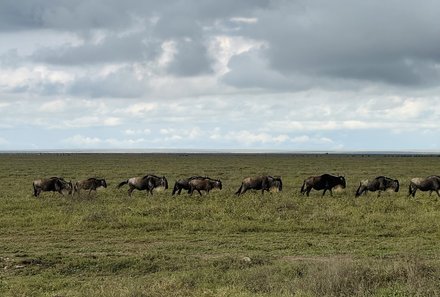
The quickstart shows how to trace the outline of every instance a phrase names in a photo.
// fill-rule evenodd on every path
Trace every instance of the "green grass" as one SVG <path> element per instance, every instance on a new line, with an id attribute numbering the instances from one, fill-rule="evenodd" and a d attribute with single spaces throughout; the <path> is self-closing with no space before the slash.
<path id="1" fill-rule="evenodd" d="M 440 201 L 436 196 L 418 192 L 415 199 L 407 197 L 408 180 L 413 177 L 437 174 L 440 158 L 431 156 L 407 157 L 401 156 L 271 155 L 97 154 L 18 154 L 14 155 L 2 154 L 0 158 L 0 296 L 440 296 Z M 202 197 L 195 194 L 190 198 L 186 193 L 176 197 L 171 197 L 171 189 L 148 196 L 145 192 L 134 191 L 132 199 L 127 196 L 127 187 L 117 189 L 116 185 L 122 180 L 148 173 L 165 174 L 172 189 L 175 179 L 199 174 L 223 180 L 223 189 Z M 85 193 L 79 198 L 63 197 L 56 193 L 44 193 L 37 199 L 32 196 L 32 180 L 55 175 L 74 180 L 95 176 L 107 178 L 108 187 L 89 197 Z M 325 197 L 313 190 L 308 198 L 298 193 L 304 178 L 326 172 L 345 174 L 348 188 Z M 244 177 L 264 173 L 283 176 L 283 192 L 262 195 L 258 192 L 249 192 L 238 198 L 234 195 Z M 400 193 L 384 193 L 379 199 L 375 193 L 355 199 L 354 194 L 360 180 L 386 174 L 401 181 Z"/>

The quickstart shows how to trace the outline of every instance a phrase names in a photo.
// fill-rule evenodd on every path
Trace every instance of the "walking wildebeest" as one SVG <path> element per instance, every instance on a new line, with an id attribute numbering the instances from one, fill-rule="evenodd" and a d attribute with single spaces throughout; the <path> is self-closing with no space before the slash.
<path id="1" fill-rule="evenodd" d="M 378 191 L 378 197 L 380 196 L 381 192 L 390 189 L 394 190 L 394 192 L 398 192 L 399 190 L 399 181 L 395 179 L 393 179 L 383 176 L 379 176 L 374 179 L 370 181 L 371 180 L 365 180 L 361 181 L 359 186 L 356 192 L 355 197 L 359 197 L 362 193 L 370 191 Z"/>
<path id="2" fill-rule="evenodd" d="M 80 189 L 89 190 L 89 196 L 91 192 L 92 191 L 96 191 L 98 187 L 102 187 L 106 188 L 107 186 L 105 179 L 90 178 L 85 180 L 79 181 L 75 183 L 74 188 L 73 194 L 78 193 L 79 196 L 80 194 Z"/>
<path id="3" fill-rule="evenodd" d="M 208 177 L 202 177 L 200 178 L 196 178 L 189 180 L 189 188 L 188 192 L 191 196 L 192 195 L 195 189 L 200 195 L 202 195 L 201 190 L 205 191 L 209 193 L 211 189 L 217 188 L 221 190 L 222 188 L 222 182 L 219 180 L 212 179 Z"/>
<path id="4" fill-rule="evenodd" d="M 49 178 L 39 179 L 33 181 L 34 197 L 39 197 L 40 193 L 43 191 L 48 191 L 57 192 L 63 195 L 64 195 L 63 190 L 67 190 L 69 195 L 72 193 L 73 187 L 71 182 L 66 182 L 63 178 L 59 177 L 53 177 Z"/>
<path id="5" fill-rule="evenodd" d="M 136 177 L 130 178 L 118 184 L 117 188 L 119 188 L 126 184 L 130 185 L 129 186 L 128 193 L 130 197 L 134 189 L 141 190 L 146 190 L 148 194 L 148 191 L 152 196 L 153 194 L 153 189 L 157 188 L 158 187 L 163 187 L 168 190 L 168 184 L 167 180 L 165 176 L 159 177 L 155 175 L 146 175 L 142 177 Z"/>
<path id="6" fill-rule="evenodd" d="M 436 192 L 439 197 L 440 197 L 440 192 L 439 194 L 440 186 L 440 176 L 433 175 L 426 178 L 415 178 L 411 179 L 409 187 L 409 191 L 408 196 L 410 195 L 414 198 L 417 190 L 424 191 L 430 191 L 430 195 L 434 190 Z"/>
<path id="7" fill-rule="evenodd" d="M 262 194 L 264 194 L 264 190 L 269 192 L 271 188 L 275 188 L 279 191 L 282 191 L 282 181 L 280 177 L 265 176 L 248 177 L 244 179 L 243 179 L 242 183 L 240 187 L 235 194 L 238 196 L 245 193 L 247 190 L 251 189 L 258 190 L 262 190 Z"/>
<path id="8" fill-rule="evenodd" d="M 176 194 L 180 195 L 183 188 L 189 192 L 190 187 L 189 182 L 190 180 L 195 179 L 201 179 L 206 178 L 208 177 L 196 176 L 192 176 L 192 177 L 185 179 L 180 179 L 175 182 L 173 190 L 172 195 Z"/>
<path id="9" fill-rule="evenodd" d="M 316 190 L 324 190 L 322 196 L 329 190 L 332 197 L 332 189 L 337 186 L 341 186 L 342 188 L 346 188 L 346 181 L 344 176 L 336 176 L 328 174 L 324 174 L 319 176 L 312 176 L 304 180 L 303 184 L 300 191 L 303 195 L 305 192 L 308 197 L 312 188 Z"/>

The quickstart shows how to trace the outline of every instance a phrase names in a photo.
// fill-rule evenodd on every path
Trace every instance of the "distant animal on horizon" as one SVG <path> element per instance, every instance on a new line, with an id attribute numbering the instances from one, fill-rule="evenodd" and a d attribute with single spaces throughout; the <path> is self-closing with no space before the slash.
<path id="1" fill-rule="evenodd" d="M 128 184 L 129 186 L 128 193 L 130 197 L 132 193 L 135 189 L 140 190 L 145 190 L 152 195 L 153 195 L 153 191 L 154 189 L 159 187 L 163 187 L 168 190 L 168 184 L 167 180 L 164 175 L 161 177 L 154 175 L 149 174 L 142 177 L 133 177 L 126 180 L 118 184 L 117 188 L 121 188 L 123 185 Z"/>
<path id="2" fill-rule="evenodd" d="M 33 183 L 33 188 L 34 192 L 33 195 L 38 198 L 41 192 L 46 192 L 50 191 L 53 192 L 57 192 L 64 196 L 63 190 L 67 190 L 69 195 L 71 195 L 73 188 L 72 183 L 73 182 L 64 180 L 62 177 L 49 177 L 51 178 L 46 178 L 34 180 Z"/>
<path id="3" fill-rule="evenodd" d="M 247 177 L 243 179 L 241 185 L 235 194 L 239 196 L 243 194 L 250 189 L 255 190 L 261 190 L 263 195 L 265 190 L 269 192 L 271 189 L 275 189 L 278 191 L 282 191 L 282 182 L 281 177 L 275 177 L 267 175 L 261 175 L 263 176 Z"/>
<path id="4" fill-rule="evenodd" d="M 376 197 L 380 197 L 382 191 L 385 191 L 390 189 L 394 191 L 394 192 L 398 192 L 400 187 L 398 179 L 394 179 L 383 176 L 379 176 L 371 180 L 362 180 L 355 194 L 355 197 L 358 197 L 364 193 L 368 193 L 366 192 L 371 191 L 373 192 L 378 191 L 378 196 Z"/>
<path id="5" fill-rule="evenodd" d="M 426 177 L 428 178 L 412 178 L 410 181 L 408 197 L 409 196 L 415 197 L 417 190 L 424 191 L 430 191 L 430 196 L 434 190 L 440 198 L 440 192 L 439 194 L 440 186 L 440 176 L 434 175 L 431 176 Z"/>
<path id="6" fill-rule="evenodd" d="M 189 180 L 189 188 L 188 192 L 191 196 L 195 190 L 202 196 L 201 190 L 202 191 L 206 191 L 204 192 L 208 193 L 213 189 L 217 189 L 221 190 L 222 188 L 222 183 L 220 180 L 216 179 L 212 179 L 209 177 L 198 177 L 193 179 Z"/>
<path id="7" fill-rule="evenodd" d="M 200 179 L 207 178 L 209 177 L 197 176 L 193 176 L 185 179 L 180 179 L 176 181 L 173 188 L 172 195 L 175 195 L 177 192 L 177 195 L 180 195 L 182 190 L 183 189 L 188 191 L 189 193 L 190 188 L 189 181 L 193 179 Z"/>
<path id="8" fill-rule="evenodd" d="M 312 189 L 318 190 L 324 190 L 321 196 L 325 196 L 326 191 L 329 191 L 331 196 L 333 196 L 332 189 L 338 186 L 343 187 L 341 188 L 346 188 L 346 181 L 344 176 L 337 176 L 328 174 L 324 174 L 319 176 L 311 176 L 304 180 L 303 184 L 300 190 L 301 194 L 309 196 L 309 194 Z"/>
<path id="9" fill-rule="evenodd" d="M 106 179 L 91 178 L 90 178 L 76 182 L 74 186 L 73 195 L 76 193 L 79 195 L 81 190 L 89 190 L 88 195 L 90 195 L 92 191 L 96 191 L 98 187 L 102 187 L 107 188 L 107 184 L 105 180 Z"/>

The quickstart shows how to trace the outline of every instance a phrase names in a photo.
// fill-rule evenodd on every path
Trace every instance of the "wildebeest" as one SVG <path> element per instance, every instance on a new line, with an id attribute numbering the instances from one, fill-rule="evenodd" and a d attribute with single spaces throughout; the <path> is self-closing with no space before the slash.
<path id="1" fill-rule="evenodd" d="M 361 181 L 359 186 L 356 192 L 355 197 L 359 197 L 362 193 L 369 191 L 378 191 L 378 197 L 380 196 L 381 192 L 381 191 L 385 191 L 389 189 L 394 190 L 394 192 L 398 192 L 399 190 L 399 182 L 397 179 L 393 179 L 383 176 L 379 176 L 371 180 L 365 180 Z"/>
<path id="2" fill-rule="evenodd" d="M 305 193 L 308 197 L 312 188 L 316 190 L 324 190 L 322 195 L 323 197 L 328 189 L 332 197 L 332 189 L 337 186 L 341 186 L 342 188 L 346 188 L 346 181 L 344 176 L 337 176 L 328 174 L 324 174 L 319 176 L 312 176 L 304 180 L 303 184 L 300 191 L 302 195 Z"/>
<path id="3" fill-rule="evenodd" d="M 206 178 L 208 177 L 197 176 L 193 176 L 186 179 L 180 179 L 176 181 L 173 188 L 172 195 L 176 194 L 180 195 L 183 188 L 189 192 L 190 187 L 189 182 L 190 180 L 195 179 L 201 179 Z"/>
<path id="4" fill-rule="evenodd" d="M 130 197 L 134 189 L 141 190 L 145 190 L 151 194 L 152 196 L 153 194 L 153 189 L 157 188 L 158 187 L 163 187 L 168 190 L 168 184 L 167 180 L 165 176 L 159 177 L 155 175 L 146 175 L 142 177 L 136 177 L 130 178 L 118 184 L 118 188 L 122 187 L 123 185 L 128 184 L 129 186 L 128 193 Z"/>
<path id="5" fill-rule="evenodd" d="M 73 192 L 72 191 L 73 187 L 71 181 L 67 181 L 60 177 L 53 177 L 49 178 L 39 179 L 33 181 L 34 197 L 39 197 L 40 193 L 43 191 L 48 191 L 57 192 L 63 195 L 64 195 L 63 190 L 67 190 L 69 195 Z"/>
<path id="6" fill-rule="evenodd" d="M 275 177 L 263 175 L 263 176 L 250 177 L 244 178 L 240 187 L 235 194 L 239 196 L 245 193 L 248 189 L 261 190 L 262 194 L 264 194 L 264 191 L 268 191 L 272 188 L 276 188 L 278 191 L 282 191 L 282 181 L 280 177 Z"/>
<path id="7" fill-rule="evenodd" d="M 434 176 L 429 176 L 426 178 L 415 178 L 411 179 L 409 187 L 409 191 L 408 196 L 410 195 L 414 198 L 417 190 L 424 191 L 430 191 L 430 195 L 434 190 L 436 192 L 439 197 L 440 197 L 440 192 L 439 194 L 440 186 L 440 176 L 432 175 Z"/>
<path id="8" fill-rule="evenodd" d="M 73 194 L 78 193 L 79 196 L 80 192 L 81 189 L 88 190 L 89 190 L 89 196 L 91 192 L 92 191 L 96 191 L 98 187 L 102 187 L 107 188 L 107 184 L 105 180 L 105 179 L 90 178 L 88 179 L 79 181 L 75 183 L 74 188 Z"/>
<path id="9" fill-rule="evenodd" d="M 202 177 L 200 178 L 196 178 L 189 180 L 189 188 L 188 192 L 191 196 L 192 195 L 195 189 L 200 195 L 202 195 L 201 190 L 205 191 L 209 194 L 210 190 L 216 188 L 221 190 L 222 188 L 222 183 L 220 180 L 216 179 L 212 179 L 208 177 Z"/>

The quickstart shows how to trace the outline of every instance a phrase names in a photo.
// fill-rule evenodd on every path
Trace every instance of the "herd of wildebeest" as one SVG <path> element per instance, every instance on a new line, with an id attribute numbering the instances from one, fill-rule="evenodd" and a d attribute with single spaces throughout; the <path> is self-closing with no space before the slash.
<path id="1" fill-rule="evenodd" d="M 79 181 L 73 184 L 71 181 L 67 181 L 61 177 L 52 177 L 36 180 L 33 183 L 34 196 L 37 197 L 44 191 L 58 192 L 63 195 L 66 191 L 70 195 L 80 195 L 81 190 L 86 190 L 90 196 L 91 191 L 95 191 L 100 187 L 107 187 L 106 179 L 92 178 Z M 220 180 L 211 178 L 206 176 L 194 176 L 184 179 L 180 179 L 176 181 L 171 195 L 180 195 L 182 190 L 186 190 L 191 196 L 195 190 L 201 195 L 203 190 L 208 193 L 213 189 L 222 189 L 222 183 Z M 346 181 L 344 176 L 324 174 L 317 176 L 311 176 L 305 179 L 300 190 L 301 194 L 309 196 L 311 190 L 323 190 L 322 197 L 328 190 L 332 196 L 332 189 L 336 187 L 346 188 Z M 249 190 L 261 190 L 262 194 L 266 191 L 282 191 L 282 182 L 281 177 L 277 176 L 261 175 L 263 176 L 248 177 L 244 178 L 239 188 L 235 193 L 238 197 Z M 140 190 L 145 190 L 152 195 L 155 188 L 161 188 L 168 189 L 168 182 L 165 176 L 158 176 L 151 174 L 140 177 L 133 177 L 118 183 L 117 188 L 128 185 L 128 195 L 130 196 L 135 189 Z M 359 186 L 355 193 L 355 198 L 369 191 L 374 192 L 378 191 L 378 197 L 382 191 L 390 190 L 395 192 L 399 192 L 399 180 L 383 176 L 379 176 L 373 179 L 360 181 Z M 424 178 L 412 178 L 410 181 L 408 195 L 414 197 L 417 190 L 423 191 L 436 192 L 440 198 L 440 176 L 434 175 Z"/>

